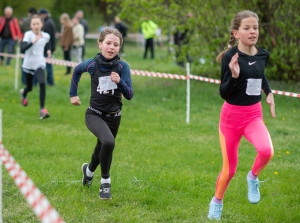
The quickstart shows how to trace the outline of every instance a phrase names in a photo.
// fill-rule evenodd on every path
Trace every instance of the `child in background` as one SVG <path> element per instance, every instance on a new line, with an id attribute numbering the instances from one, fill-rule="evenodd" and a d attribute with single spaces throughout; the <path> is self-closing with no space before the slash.
<path id="1" fill-rule="evenodd" d="M 67 13 L 63 13 L 60 17 L 61 31 L 59 35 L 60 36 L 60 40 L 59 43 L 62 48 L 64 56 L 64 60 L 71 61 L 71 47 L 74 41 L 73 32 L 73 25 L 68 14 Z M 67 66 L 65 75 L 67 75 L 71 74 L 71 67 L 69 66 Z"/>
<path id="2" fill-rule="evenodd" d="M 79 19 L 77 17 L 73 17 L 72 21 L 74 25 L 73 28 L 73 33 L 74 41 L 72 45 L 72 49 L 71 52 L 73 60 L 76 59 L 76 62 L 81 63 L 82 61 L 82 49 L 85 43 L 84 36 L 84 29 L 83 25 L 79 23 Z"/>
<path id="3" fill-rule="evenodd" d="M 261 98 L 261 89 L 267 96 L 266 100 L 270 105 L 271 114 L 274 119 L 275 115 L 275 105 L 273 95 L 266 77 L 264 73 L 265 66 L 269 57 L 269 53 L 265 50 L 256 46 L 259 34 L 258 15 L 251 11 L 245 10 L 236 14 L 231 24 L 231 38 L 227 49 L 218 55 L 217 60 L 222 62 L 220 95 L 226 100 L 223 105 L 220 117 L 219 131 L 219 135 L 223 158 L 223 168 L 217 180 L 216 190 L 215 195 L 210 203 L 208 218 L 211 219 L 220 220 L 222 212 L 224 195 L 229 183 L 236 171 L 238 160 L 238 153 L 239 143 L 242 136 L 252 143 L 257 151 L 257 155 L 253 166 L 246 178 L 248 186 L 248 199 L 250 203 L 254 204 L 258 203 L 260 199 L 259 184 L 258 176 L 272 158 L 273 154 L 273 145 L 268 131 L 264 123 L 262 115 Z M 237 47 L 233 45 L 237 43 Z"/>
<path id="4" fill-rule="evenodd" d="M 82 166 L 83 175 L 82 184 L 89 186 L 92 184 L 94 173 L 99 164 L 101 168 L 101 182 L 99 194 L 100 199 L 111 199 L 111 187 L 110 170 L 112 159 L 112 155 L 115 145 L 115 140 L 121 120 L 122 95 L 128 100 L 132 99 L 133 93 L 129 67 L 127 63 L 120 60 L 118 53 L 122 45 L 122 35 L 118 30 L 111 28 L 106 28 L 101 33 L 98 40 L 100 52 L 94 58 L 86 60 L 74 68 L 70 89 L 70 100 L 73 105 L 79 106 L 81 103 L 77 93 L 78 84 L 81 77 L 82 73 L 87 72 L 91 75 L 91 91 L 90 104 L 85 115 L 85 121 L 88 128 L 97 138 L 97 143 L 93 153 L 89 164 L 85 163 Z"/>
<path id="5" fill-rule="evenodd" d="M 30 24 L 31 30 L 26 32 L 23 39 L 21 43 L 21 52 L 25 54 L 23 63 L 22 68 L 25 74 L 26 80 L 26 88 L 20 90 L 21 98 L 21 102 L 23 106 L 27 106 L 28 104 L 27 94 L 32 90 L 33 80 L 33 76 L 35 75 L 39 83 L 40 87 L 40 119 L 44 119 L 50 117 L 49 113 L 45 107 L 46 89 L 45 76 L 45 72 L 44 70 L 46 66 L 44 55 L 44 49 L 47 48 L 47 55 L 49 59 L 51 56 L 50 44 L 49 43 L 50 37 L 48 33 L 41 31 L 43 24 L 42 19 L 38 15 L 34 15 L 31 19 Z"/>

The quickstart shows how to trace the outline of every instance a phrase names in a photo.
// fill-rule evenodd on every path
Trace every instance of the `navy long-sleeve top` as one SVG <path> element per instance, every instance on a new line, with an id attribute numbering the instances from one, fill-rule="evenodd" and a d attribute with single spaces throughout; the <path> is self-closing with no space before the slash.
<path id="1" fill-rule="evenodd" d="M 239 51 L 237 47 L 233 47 L 224 54 L 222 61 L 221 81 L 220 90 L 220 95 L 230 104 L 244 106 L 251 105 L 255 104 L 261 100 L 261 91 L 262 89 L 267 96 L 271 91 L 269 84 L 264 72 L 265 67 L 269 57 L 269 52 L 261 48 L 257 47 L 258 51 L 256 55 L 252 56 L 246 54 Z M 231 59 L 237 52 L 239 55 L 238 61 L 240 68 L 240 74 L 238 78 L 233 78 L 229 65 Z"/>
<path id="2" fill-rule="evenodd" d="M 72 97 L 77 96 L 77 90 L 80 79 L 82 75 L 82 73 L 87 72 L 88 72 L 92 78 L 92 76 L 94 72 L 96 61 L 95 63 L 95 58 L 92 59 L 88 59 L 76 66 L 73 72 L 70 89 L 69 93 L 71 98 Z M 118 66 L 118 73 L 120 76 L 120 80 L 117 86 L 121 91 L 124 97 L 128 100 L 132 99 L 133 95 L 132 83 L 130 74 L 130 70 L 129 66 L 126 62 L 122 61 L 119 61 Z M 98 66 L 98 67 L 100 71 L 106 72 L 111 71 L 113 69 L 101 67 L 101 65 Z"/>

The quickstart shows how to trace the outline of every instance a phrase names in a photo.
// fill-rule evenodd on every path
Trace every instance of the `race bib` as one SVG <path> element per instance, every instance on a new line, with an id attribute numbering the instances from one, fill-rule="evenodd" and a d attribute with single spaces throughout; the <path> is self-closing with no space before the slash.
<path id="1" fill-rule="evenodd" d="M 247 81 L 246 94 L 250 96 L 254 96 L 261 95 L 261 89 L 262 83 L 262 79 L 247 79 Z"/>
<path id="2" fill-rule="evenodd" d="M 102 77 L 99 77 L 99 84 L 97 88 L 97 92 L 99 92 L 101 94 L 106 94 L 110 93 L 114 94 L 114 89 L 117 89 L 117 85 L 116 83 L 112 81 L 110 76 L 106 76 Z"/>

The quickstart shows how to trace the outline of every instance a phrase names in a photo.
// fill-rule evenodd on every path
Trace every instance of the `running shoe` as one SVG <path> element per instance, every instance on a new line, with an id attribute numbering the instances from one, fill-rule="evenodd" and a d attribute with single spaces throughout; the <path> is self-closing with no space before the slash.
<path id="1" fill-rule="evenodd" d="M 93 177 L 91 177 L 87 176 L 86 171 L 86 170 L 88 166 L 87 162 L 86 164 L 85 162 L 82 166 L 82 170 L 83 174 L 82 183 L 83 186 L 87 185 L 88 187 L 92 185 Z"/>
<path id="2" fill-rule="evenodd" d="M 40 111 L 40 119 L 45 119 L 50 117 L 50 115 L 47 110 L 46 108 L 42 109 Z"/>
<path id="3" fill-rule="evenodd" d="M 209 206 L 209 208 L 208 219 L 213 220 L 221 220 L 222 211 L 223 207 L 223 204 L 219 204 L 215 203 L 212 199 Z"/>
<path id="4" fill-rule="evenodd" d="M 28 104 L 28 102 L 27 98 L 24 97 L 24 89 L 21 89 L 20 92 L 21 99 L 21 103 L 25 108 Z"/>
<path id="5" fill-rule="evenodd" d="M 109 183 L 103 183 L 102 185 L 101 183 L 99 194 L 99 198 L 103 200 L 110 200 L 112 199 L 111 194 L 111 184 Z"/>
<path id="6" fill-rule="evenodd" d="M 259 186 L 260 188 L 258 177 L 257 180 L 255 180 L 251 179 L 247 174 L 248 193 L 248 199 L 250 203 L 255 204 L 259 202 L 260 200 L 260 195 Z"/>

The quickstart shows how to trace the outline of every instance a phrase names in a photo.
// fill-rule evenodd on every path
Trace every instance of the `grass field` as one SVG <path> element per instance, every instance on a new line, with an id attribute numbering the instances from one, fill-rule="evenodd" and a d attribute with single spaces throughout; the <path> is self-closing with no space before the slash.
<path id="1" fill-rule="evenodd" d="M 38 120 L 39 111 L 38 88 L 34 88 L 33 92 L 29 94 L 29 106 L 25 108 L 21 106 L 18 91 L 14 91 L 14 67 L 8 68 L 1 66 L 0 71 L 0 108 L 3 112 L 3 144 L 44 194 L 66 222 L 207 222 L 208 206 L 214 194 L 216 180 L 222 167 L 222 159 L 218 136 L 218 126 L 220 110 L 223 102 L 218 93 L 218 85 L 191 80 L 191 124 L 185 124 L 186 81 L 132 76 L 134 92 L 134 98 L 130 101 L 123 100 L 122 120 L 117 139 L 111 171 L 112 187 L 112 201 L 101 201 L 98 197 L 101 170 L 97 169 L 93 185 L 89 188 L 82 188 L 81 183 L 82 174 L 81 167 L 82 163 L 89 162 L 96 140 L 86 127 L 84 121 L 85 111 L 89 103 L 90 89 L 89 75 L 85 74 L 80 82 L 79 93 L 82 103 L 78 108 L 70 104 L 68 95 L 71 76 L 64 76 L 65 67 L 54 66 L 56 86 L 47 88 L 46 106 L 52 117 L 46 120 Z M 260 188 L 262 198 L 259 204 L 253 205 L 248 202 L 247 195 L 246 175 L 252 166 L 256 155 L 254 147 L 243 138 L 240 145 L 238 169 L 225 195 L 222 222 L 300 222 L 299 197 L 300 168 L 299 163 L 300 133 L 300 99 L 275 95 L 277 117 L 272 119 L 264 95 L 262 100 L 264 119 L 273 141 L 275 152 L 272 160 L 260 176 L 260 180 L 267 180 Z M 8 223 L 39 222 L 5 169 L 3 173 L 3 221 Z M 142 60 L 142 50 L 133 44 L 126 47 L 126 58 L 132 69 L 141 69 L 164 72 L 177 73 L 182 72 L 170 60 L 163 48 L 158 50 L 156 60 Z M 294 91 L 294 88 L 283 83 L 274 83 L 273 89 Z M 93 57 L 97 51 L 97 47 L 89 41 L 87 58 Z M 56 57 L 61 59 L 61 50 L 57 48 Z"/>

